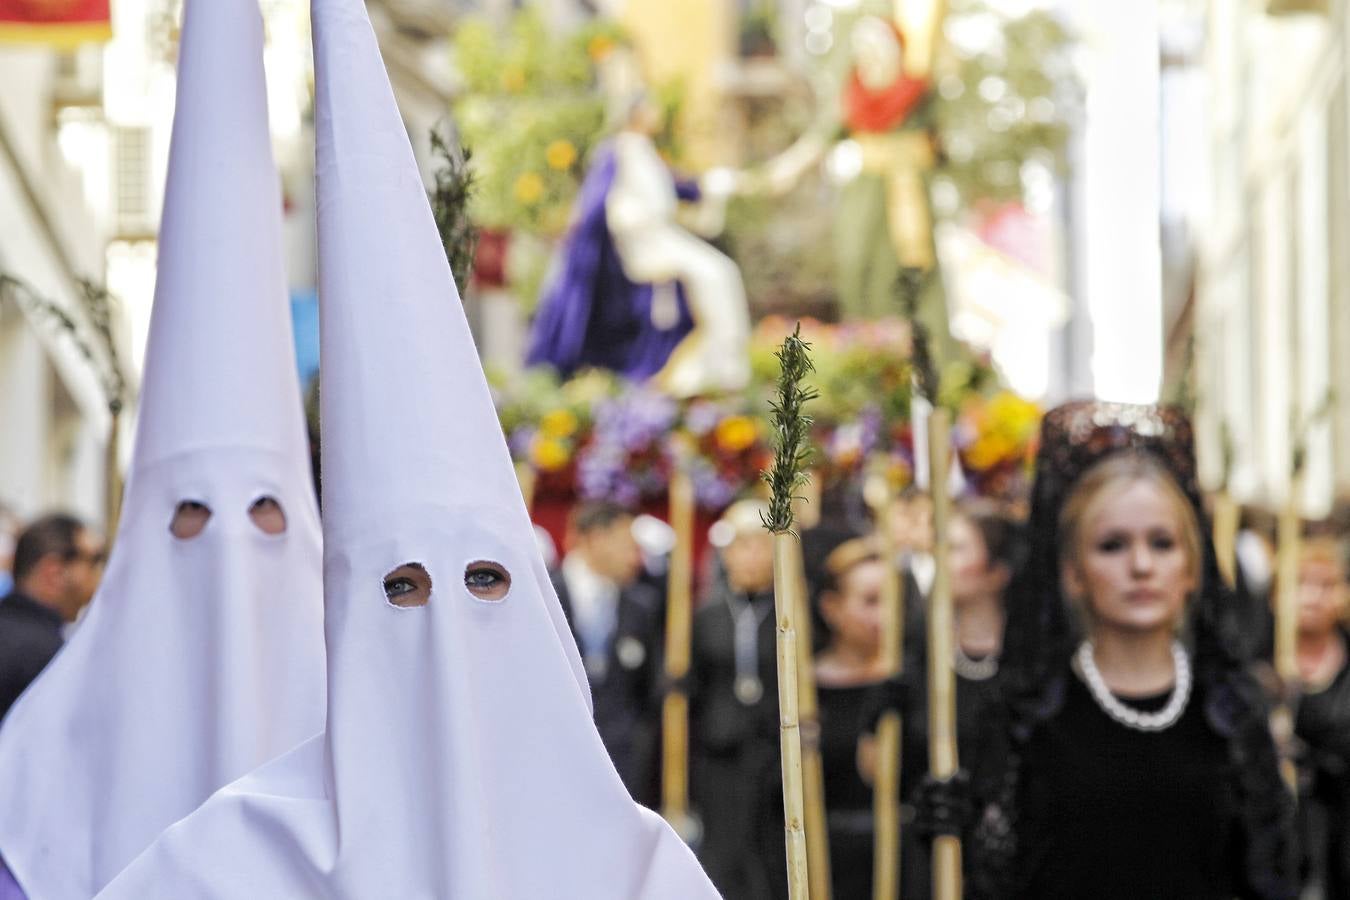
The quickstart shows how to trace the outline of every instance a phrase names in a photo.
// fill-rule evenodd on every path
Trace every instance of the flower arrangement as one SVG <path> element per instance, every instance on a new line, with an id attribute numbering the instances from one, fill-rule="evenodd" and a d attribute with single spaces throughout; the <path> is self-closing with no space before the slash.
<path id="1" fill-rule="evenodd" d="M 606 498 L 635 507 L 664 497 L 672 470 L 679 464 L 688 465 L 701 509 L 719 511 L 755 480 L 769 458 L 763 420 L 751 411 L 748 398 L 698 398 L 682 403 L 644 386 L 631 384 L 606 372 L 590 371 L 563 383 L 545 369 L 528 372 L 509 386 L 497 383 L 498 412 L 515 461 L 531 466 L 536 475 L 536 496 L 550 498 Z"/>
<path id="2" fill-rule="evenodd" d="M 536 472 L 536 498 L 607 498 L 635 507 L 661 500 L 673 469 L 682 464 L 690 471 L 699 507 L 715 513 L 752 487 L 773 458 L 768 443 L 768 399 L 777 373 L 771 352 L 797 324 L 772 318 L 761 321 L 752 338 L 753 383 L 742 393 L 679 401 L 606 372 L 590 371 L 562 383 L 548 370 L 533 369 L 508 380 L 494 378 L 499 414 L 514 457 Z M 885 459 L 888 475 L 898 488 L 912 481 L 914 468 L 908 327 L 901 319 L 830 325 L 807 319 L 801 323 L 801 338 L 811 345 L 815 369 L 805 383 L 821 395 L 813 404 L 816 475 L 825 484 L 855 478 L 876 459 Z M 986 361 L 974 359 L 948 366 L 941 401 L 957 414 L 956 444 L 971 488 L 982 493 L 1013 490 L 1031 454 L 1041 411 L 1036 405 L 996 388 L 996 377 Z"/>
<path id="3" fill-rule="evenodd" d="M 614 23 L 598 18 L 564 34 L 549 28 L 539 11 L 529 6 L 514 15 L 503 28 L 486 16 L 469 17 L 456 28 L 453 44 L 454 64 L 463 86 L 453 110 L 464 143 L 474 150 L 473 166 L 477 188 L 472 210 L 475 221 L 488 229 L 519 229 L 552 237 L 562 233 L 584 172 L 584 160 L 603 135 L 606 117 L 605 98 L 599 86 L 599 66 L 622 41 L 622 33 Z"/>
<path id="4" fill-rule="evenodd" d="M 1008 391 L 1001 391 L 990 396 L 971 395 L 962 405 L 953 430 L 953 440 L 966 475 L 974 491 L 987 496 L 1010 498 L 1025 493 L 1033 467 L 1042 412 L 1039 406 Z"/>

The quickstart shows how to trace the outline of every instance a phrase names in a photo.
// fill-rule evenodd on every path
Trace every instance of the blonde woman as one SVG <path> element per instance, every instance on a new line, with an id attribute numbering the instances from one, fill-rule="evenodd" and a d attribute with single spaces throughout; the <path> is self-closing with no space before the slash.
<path id="1" fill-rule="evenodd" d="M 1008 621 L 1001 664 L 1004 697 L 989 751 L 976 765 L 976 795 L 985 801 L 972 852 L 974 871 L 968 896 L 1136 898 L 1292 898 L 1289 827 L 1292 804 L 1280 781 L 1261 693 L 1232 648 L 1213 555 L 1200 509 L 1189 422 L 1174 410 L 1081 402 L 1058 408 L 1045 417 L 1029 530 L 1029 553 L 1008 591 Z"/>

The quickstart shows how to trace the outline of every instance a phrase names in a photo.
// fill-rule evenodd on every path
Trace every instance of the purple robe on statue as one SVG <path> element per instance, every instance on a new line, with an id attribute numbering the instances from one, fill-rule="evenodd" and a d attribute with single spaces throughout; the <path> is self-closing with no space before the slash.
<path id="1" fill-rule="evenodd" d="M 694 327 L 682 287 L 677 284 L 678 318 L 673 328 L 661 329 L 652 322 L 653 284 L 637 284 L 626 278 L 606 222 L 606 201 L 616 175 L 616 157 L 610 144 L 599 147 L 577 197 L 573 223 L 563 241 L 558 268 L 542 299 L 532 327 L 526 365 L 549 364 L 565 377 L 584 367 L 607 368 L 635 380 L 644 380 L 659 372 L 675 347 Z M 681 199 L 697 199 L 697 185 L 677 182 L 677 193 Z"/>

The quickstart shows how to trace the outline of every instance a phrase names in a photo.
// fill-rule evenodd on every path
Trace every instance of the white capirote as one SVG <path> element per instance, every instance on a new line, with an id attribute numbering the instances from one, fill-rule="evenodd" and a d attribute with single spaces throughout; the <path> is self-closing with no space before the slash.
<path id="1" fill-rule="evenodd" d="M 255 0 L 189 0 L 182 29 L 176 107 L 158 255 L 158 270 L 137 432 L 119 531 L 102 584 L 73 638 L 13 708 L 0 731 L 0 853 L 31 900 L 88 900 L 158 835 L 221 787 L 323 729 L 324 673 L 320 531 L 308 460 L 282 258 L 281 196 L 270 143 L 262 59 L 263 25 Z M 178 504 L 203 503 L 212 514 L 198 535 L 180 540 L 168 530 Z M 284 532 L 264 534 L 249 515 L 261 498 L 275 499 L 286 517 Z"/>
<path id="2" fill-rule="evenodd" d="M 406 133 L 361 0 L 314 0 L 312 11 L 315 64 L 320 283 L 326 624 L 329 682 L 327 732 L 221 792 L 169 831 L 105 892 L 106 899 L 307 897 L 487 900 L 552 897 L 693 900 L 717 896 L 692 854 L 659 817 L 630 799 L 595 729 L 581 660 L 545 570 Z M 425 605 L 398 608 L 386 598 L 386 575 L 410 562 L 422 567 L 432 586 Z M 490 600 L 471 592 L 465 573 L 505 594 Z"/>

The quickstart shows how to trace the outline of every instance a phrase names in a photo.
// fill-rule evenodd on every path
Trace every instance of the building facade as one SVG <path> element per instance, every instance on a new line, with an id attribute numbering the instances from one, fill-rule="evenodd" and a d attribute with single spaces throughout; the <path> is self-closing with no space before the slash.
<path id="1" fill-rule="evenodd" d="M 1343 251 L 1350 236 L 1350 97 L 1346 82 L 1347 13 L 1345 0 L 1301 4 L 1215 0 L 1209 4 L 1205 55 L 1208 91 L 1208 198 L 1198 238 L 1197 371 L 1203 471 L 1210 486 L 1226 485 L 1240 501 L 1275 508 L 1287 498 L 1296 452 L 1306 460 L 1300 505 L 1305 516 L 1322 517 L 1350 494 L 1350 343 L 1350 257 Z"/>

